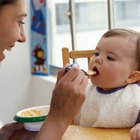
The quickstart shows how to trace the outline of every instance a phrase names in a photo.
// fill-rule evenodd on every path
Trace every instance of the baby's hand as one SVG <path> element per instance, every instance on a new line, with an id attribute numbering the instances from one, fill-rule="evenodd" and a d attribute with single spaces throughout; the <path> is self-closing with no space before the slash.
<path id="1" fill-rule="evenodd" d="M 136 124 L 130 131 L 130 134 L 131 140 L 140 140 L 140 123 Z"/>

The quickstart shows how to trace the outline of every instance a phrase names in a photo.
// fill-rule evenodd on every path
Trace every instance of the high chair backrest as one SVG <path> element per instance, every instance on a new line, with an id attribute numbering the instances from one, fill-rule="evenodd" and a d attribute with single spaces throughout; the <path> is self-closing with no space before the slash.
<path id="1" fill-rule="evenodd" d="M 70 63 L 70 59 L 83 58 L 87 58 L 87 63 L 89 63 L 90 59 L 93 55 L 94 54 L 94 50 L 75 50 L 69 51 L 69 49 L 67 48 L 62 48 L 62 54 L 63 66 L 64 66 L 68 63 Z"/>

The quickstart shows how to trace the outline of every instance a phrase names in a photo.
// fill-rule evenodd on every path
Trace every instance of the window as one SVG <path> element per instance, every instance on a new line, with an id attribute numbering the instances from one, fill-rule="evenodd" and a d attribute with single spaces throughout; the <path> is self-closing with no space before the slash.
<path id="1" fill-rule="evenodd" d="M 70 9 L 69 6 L 69 2 L 72 1 L 74 2 L 75 11 L 76 31 L 76 49 L 80 50 L 87 49 L 95 49 L 97 43 L 102 34 L 110 28 L 116 27 L 117 28 L 130 28 L 138 30 L 140 30 L 140 15 L 137 13 L 140 13 L 140 1 L 138 0 L 74 0 L 76 1 L 70 0 L 57 0 L 54 4 L 53 13 L 54 11 L 54 17 L 52 29 L 53 31 L 52 40 L 51 61 L 51 65 L 57 67 L 62 67 L 61 48 L 64 47 L 68 47 L 72 50 L 72 42 L 70 25 L 70 21 L 68 16 L 67 15 Z M 78 61 L 78 63 L 82 64 L 85 69 L 85 62 L 81 61 Z M 109 27 L 109 23 L 113 23 L 111 27 Z"/>
<path id="2" fill-rule="evenodd" d="M 140 1 L 138 0 L 114 0 L 114 26 L 117 27 L 128 28 L 132 28 L 138 30 L 140 29 L 140 15 L 138 14 L 140 11 Z"/>

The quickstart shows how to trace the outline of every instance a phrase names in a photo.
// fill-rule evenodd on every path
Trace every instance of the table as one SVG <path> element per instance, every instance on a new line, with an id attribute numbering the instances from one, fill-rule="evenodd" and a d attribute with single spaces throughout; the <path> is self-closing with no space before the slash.
<path id="1" fill-rule="evenodd" d="M 71 125 L 67 130 L 64 135 L 62 139 L 63 140 L 130 140 L 130 135 L 129 133 L 130 129 L 105 129 L 97 128 L 85 127 L 81 126 Z"/>
<path id="2" fill-rule="evenodd" d="M 130 129 L 105 129 L 89 127 L 85 127 L 76 125 L 70 125 L 66 131 L 62 138 L 62 140 L 130 140 L 130 138 L 129 133 Z M 14 131 L 14 132 L 10 137 L 8 140 L 35 140 L 35 138 L 38 132 L 26 131 L 23 127 L 18 130 Z M 6 133 L 5 136 L 7 136 Z"/>

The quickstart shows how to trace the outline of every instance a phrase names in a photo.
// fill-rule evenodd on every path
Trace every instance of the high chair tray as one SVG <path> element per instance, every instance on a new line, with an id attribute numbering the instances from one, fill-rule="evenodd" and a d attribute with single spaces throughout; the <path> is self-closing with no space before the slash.
<path id="1" fill-rule="evenodd" d="M 130 140 L 130 133 L 129 135 L 130 129 L 104 129 L 98 128 L 86 127 L 74 125 L 70 125 L 72 126 L 69 126 L 64 135 L 62 139 L 63 140 Z"/>

